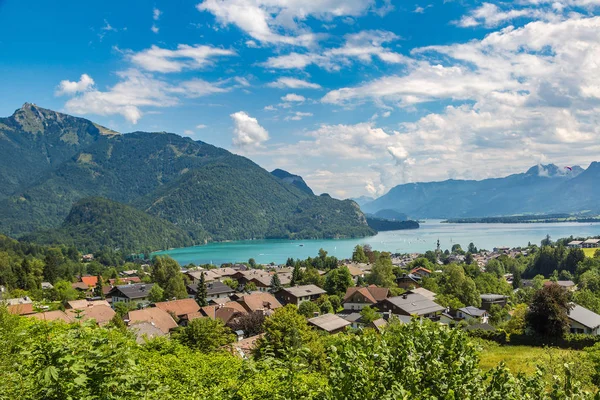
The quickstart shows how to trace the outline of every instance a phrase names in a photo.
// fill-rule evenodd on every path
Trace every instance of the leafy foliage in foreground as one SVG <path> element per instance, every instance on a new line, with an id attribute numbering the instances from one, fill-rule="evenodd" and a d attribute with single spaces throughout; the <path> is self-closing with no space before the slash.
<path id="1" fill-rule="evenodd" d="M 267 351 L 255 360 L 243 360 L 225 351 L 201 352 L 186 347 L 174 339 L 156 339 L 139 346 L 128 333 L 116 328 L 107 329 L 85 324 L 81 325 L 50 324 L 10 315 L 3 308 L 0 312 L 0 399 L 124 399 L 133 398 L 156 399 L 208 399 L 243 400 L 266 399 L 372 400 L 379 399 L 458 399 L 463 398 L 516 399 L 593 399 L 593 395 L 583 391 L 569 368 L 550 388 L 545 386 L 540 373 L 530 377 L 514 376 L 502 365 L 485 374 L 479 369 L 477 351 L 460 330 L 452 330 L 430 323 L 404 325 L 394 322 L 380 335 L 369 329 L 359 334 L 354 333 L 326 336 L 308 333 L 305 320 L 294 318 L 290 308 L 276 312 L 286 316 L 267 326 L 267 342 L 283 344 L 275 354 Z M 274 336 L 277 329 L 289 331 L 290 327 L 280 325 L 286 321 L 292 322 L 292 329 L 300 329 L 297 340 L 282 342 Z M 316 353 L 308 349 L 317 349 L 317 343 L 324 352 Z"/>

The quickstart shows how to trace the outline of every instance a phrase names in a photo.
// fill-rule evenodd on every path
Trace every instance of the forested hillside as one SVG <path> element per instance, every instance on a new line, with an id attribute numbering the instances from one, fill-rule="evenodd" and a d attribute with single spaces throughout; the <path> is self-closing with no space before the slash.
<path id="1" fill-rule="evenodd" d="M 62 226 L 56 230 L 39 231 L 25 236 L 22 240 L 49 245 L 63 244 L 73 246 L 86 253 L 93 253 L 105 248 L 120 250 L 125 253 L 140 252 L 150 252 L 156 249 L 166 249 L 178 246 L 188 246 L 193 244 L 191 237 L 183 230 L 168 222 L 152 216 L 132 207 L 102 198 L 86 198 L 79 201 L 74 205 Z"/>
<path id="2" fill-rule="evenodd" d="M 17 174 L 14 157 L 0 158 L 0 171 L 16 177 L 4 197 L 0 196 L 0 232 L 15 237 L 41 230 L 46 232 L 33 237 L 51 240 L 49 230 L 60 229 L 52 234 L 67 242 L 85 232 L 90 237 L 98 238 L 105 230 L 95 230 L 107 225 L 107 221 L 88 221 L 75 227 L 70 220 L 65 221 L 74 204 L 86 197 L 101 197 L 132 206 L 169 222 L 186 232 L 194 243 L 202 243 L 206 240 L 224 240 L 272 237 L 347 237 L 371 235 L 375 232 L 369 228 L 361 211 L 348 202 L 314 196 L 311 191 L 273 175 L 249 160 L 208 144 L 169 133 L 136 132 L 119 136 L 86 120 L 27 105 L 0 124 L 0 140 L 10 136 L 16 154 L 31 155 L 25 173 Z M 123 242 L 123 234 L 150 221 L 137 215 L 135 224 L 125 223 L 124 214 L 134 214 L 114 203 L 103 203 L 103 208 L 93 216 L 104 219 L 110 215 L 106 208 L 114 207 L 117 217 L 109 221 L 122 225 L 111 230 L 117 237 L 104 240 L 107 245 L 126 246 L 143 244 L 135 239 L 128 243 Z M 189 244 L 190 240 L 174 240 L 182 235 L 174 233 L 171 224 L 166 237 L 156 249 L 163 249 L 165 245 L 182 246 Z M 54 140 L 51 144 L 39 145 L 43 133 Z M 159 243 L 154 239 L 146 241 L 153 247 Z M 49 158 L 48 147 L 56 154 Z M 141 231 L 148 232 L 154 228 L 147 226 Z M 92 244 L 87 240 L 86 248 Z"/>

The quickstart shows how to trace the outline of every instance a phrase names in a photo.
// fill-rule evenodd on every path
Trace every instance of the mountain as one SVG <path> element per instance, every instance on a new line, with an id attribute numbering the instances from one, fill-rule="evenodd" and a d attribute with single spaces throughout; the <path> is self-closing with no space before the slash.
<path id="1" fill-rule="evenodd" d="M 20 188 L 31 184 L 41 177 L 46 171 L 59 165 L 72 157 L 82 149 L 96 142 L 104 136 L 110 136 L 118 134 L 84 119 L 74 117 L 37 107 L 32 104 L 26 103 L 9 118 L 0 118 L 0 178 L 0 198 L 13 194 Z"/>
<path id="2" fill-rule="evenodd" d="M 284 170 L 280 169 L 276 169 L 270 173 L 283 181 L 296 187 L 304 192 L 312 195 L 314 194 L 312 190 L 305 182 L 302 177 L 298 176 L 299 175 L 294 175 Z"/>
<path id="3" fill-rule="evenodd" d="M 41 230 L 72 228 L 65 220 L 74 204 L 86 197 L 100 197 L 130 206 L 175 225 L 186 232 L 196 244 L 211 240 L 226 240 L 271 237 L 336 237 L 365 236 L 375 233 L 368 226 L 363 214 L 339 200 L 325 201 L 298 186 L 298 178 L 291 184 L 269 173 L 250 160 L 214 146 L 170 133 L 135 132 L 126 134 L 117 134 L 85 120 L 30 105 L 26 105 L 6 120 L 18 120 L 20 124 L 12 123 L 11 138 L 25 137 L 23 147 L 15 138 L 10 143 L 17 153 L 29 156 L 28 164 L 35 165 L 36 177 L 15 179 L 12 187 L 0 201 L 0 231 L 13 237 Z M 53 162 L 45 161 L 48 146 L 32 146 L 31 132 L 46 122 L 53 127 L 54 146 L 61 149 Z M 10 165 L 14 160 L 1 158 L 0 168 L 9 178 L 15 169 Z M 77 137 L 77 147 L 67 143 L 55 132 L 68 132 L 69 137 Z M 307 208 L 318 210 L 318 214 L 306 215 L 306 202 L 312 205 Z"/>
<path id="4" fill-rule="evenodd" d="M 373 216 L 380 219 L 384 219 L 394 221 L 406 221 L 408 218 L 406 214 L 398 212 L 398 211 L 390 209 L 382 209 L 384 210 L 380 210 L 373 214 Z"/>
<path id="5" fill-rule="evenodd" d="M 585 170 L 578 166 L 572 167 L 572 171 L 552 164 L 534 166 L 524 173 L 511 175 L 503 178 L 486 179 L 481 181 L 467 180 L 448 180 L 441 182 L 413 183 L 396 186 L 383 196 L 362 206 L 363 211 L 373 214 L 381 210 L 389 209 L 410 215 L 415 218 L 449 218 L 499 216 L 523 214 L 572 213 L 587 212 L 600 212 L 600 187 L 596 184 L 600 178 L 600 163 L 593 163 Z"/>
<path id="6" fill-rule="evenodd" d="M 183 230 L 168 222 L 149 215 L 135 208 L 102 198 L 86 198 L 79 201 L 74 205 L 61 227 L 55 230 L 41 231 L 28 235 L 22 238 L 26 241 L 49 245 L 58 244 L 73 245 L 82 251 L 89 252 L 95 252 L 105 247 L 122 250 L 129 253 L 164 249 L 179 246 L 189 246 L 193 244 L 191 237 Z"/>
<path id="7" fill-rule="evenodd" d="M 362 196 L 355 198 L 351 198 L 351 200 L 352 200 L 362 207 L 364 205 L 375 200 L 373 197 L 367 196 Z"/>

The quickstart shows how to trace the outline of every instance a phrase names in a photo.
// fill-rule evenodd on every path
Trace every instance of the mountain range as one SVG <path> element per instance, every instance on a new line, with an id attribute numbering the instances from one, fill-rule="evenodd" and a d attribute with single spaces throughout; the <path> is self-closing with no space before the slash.
<path id="1" fill-rule="evenodd" d="M 217 240 L 229 240 L 263 238 L 317 238 L 358 237 L 374 234 L 357 204 L 350 200 L 336 200 L 327 195 L 316 196 L 300 177 L 281 170 L 270 173 L 248 159 L 203 142 L 164 132 L 137 132 L 121 134 L 88 121 L 26 103 L 9 118 L 0 118 L 0 210 L 0 232 L 16 237 L 24 236 L 47 242 L 58 242 L 66 237 L 80 247 L 84 231 L 91 237 L 102 238 L 100 233 L 115 228 L 115 235 L 103 242 L 129 251 L 152 250 Z M 149 225 L 155 225 L 166 237 L 160 239 Z M 84 250 L 92 250 L 100 245 L 86 242 Z M 135 237 L 125 240 L 126 233 Z"/>
<path id="2" fill-rule="evenodd" d="M 438 182 L 401 184 L 393 188 L 386 194 L 361 206 L 364 212 L 374 214 L 382 210 L 392 210 L 408 215 L 412 218 L 449 218 L 502 216 L 528 214 L 575 213 L 595 214 L 600 213 L 600 163 L 594 161 L 586 170 L 576 165 L 570 169 L 552 164 L 534 166 L 524 173 L 514 174 L 506 177 L 481 180 L 449 180 Z"/>

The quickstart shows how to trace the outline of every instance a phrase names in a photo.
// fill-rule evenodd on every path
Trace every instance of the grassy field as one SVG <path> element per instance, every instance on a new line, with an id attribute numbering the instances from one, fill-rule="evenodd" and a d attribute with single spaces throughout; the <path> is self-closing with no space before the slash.
<path id="1" fill-rule="evenodd" d="M 572 370 L 585 387 L 589 390 L 598 391 L 592 384 L 590 375 L 594 368 L 585 351 L 581 351 L 564 349 L 522 346 L 501 346 L 495 343 L 482 340 L 475 340 L 474 343 L 480 348 L 480 367 L 485 371 L 492 369 L 503 361 L 513 374 L 523 373 L 530 376 L 536 371 L 537 366 L 542 367 L 544 379 L 549 383 L 552 381 L 552 376 L 564 376 L 564 371 L 562 368 L 565 363 L 571 364 Z"/>
<path id="2" fill-rule="evenodd" d="M 598 249 L 596 248 L 584 248 L 586 249 L 582 249 L 587 257 L 593 257 L 595 253 Z"/>

